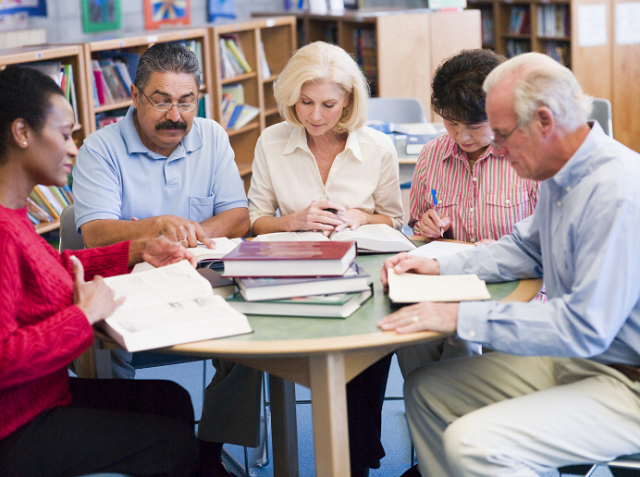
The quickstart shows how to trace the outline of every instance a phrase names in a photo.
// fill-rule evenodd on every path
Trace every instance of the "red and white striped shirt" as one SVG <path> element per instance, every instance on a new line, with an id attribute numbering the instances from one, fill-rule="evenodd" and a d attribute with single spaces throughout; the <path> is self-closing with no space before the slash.
<path id="1" fill-rule="evenodd" d="M 422 216 L 427 210 L 434 207 L 431 192 L 432 188 L 437 191 L 439 215 L 451 217 L 452 223 L 446 237 L 468 242 L 476 242 L 483 239 L 498 239 L 502 236 L 510 233 L 515 223 L 525 218 L 533 213 L 538 198 L 538 183 L 532 180 L 520 178 L 504 157 L 494 155 L 492 146 L 488 147 L 471 168 L 467 156 L 449 135 L 445 134 L 425 145 L 416 164 L 413 177 L 410 195 L 411 218 L 408 224 L 414 228 L 414 232 L 419 235 L 419 223 Z"/>

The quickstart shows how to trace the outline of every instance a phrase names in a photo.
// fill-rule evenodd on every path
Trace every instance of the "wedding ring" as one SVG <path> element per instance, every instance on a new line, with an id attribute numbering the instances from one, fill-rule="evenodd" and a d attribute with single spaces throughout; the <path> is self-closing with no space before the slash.
<path id="1" fill-rule="evenodd" d="M 411 318 L 414 323 L 417 323 L 419 321 L 419 317 L 416 315 L 415 315 Z"/>

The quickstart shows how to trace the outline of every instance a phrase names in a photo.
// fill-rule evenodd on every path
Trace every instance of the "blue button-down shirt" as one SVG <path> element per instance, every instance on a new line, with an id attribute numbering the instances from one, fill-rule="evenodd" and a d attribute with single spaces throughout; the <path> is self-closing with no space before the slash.
<path id="1" fill-rule="evenodd" d="M 147 149 L 141 141 L 133 120 L 134 110 L 132 106 L 122 120 L 90 135 L 85 141 L 79 152 L 73 174 L 73 187 L 76 223 L 78 228 L 90 221 L 102 219 L 118 219 L 129 220 L 133 217 L 141 219 L 159 215 L 174 215 L 198 222 L 230 209 L 247 206 L 247 200 L 226 132 L 214 121 L 194 117 L 193 127 L 168 158 Z"/>
<path id="2" fill-rule="evenodd" d="M 537 302 L 523 303 L 469 302 L 460 304 L 457 333 L 463 339 L 477 342 L 496 350 L 517 355 L 537 355 L 592 358 L 598 362 L 640 365 L 640 155 L 608 137 L 596 123 L 579 149 L 556 175 L 541 184 L 539 201 L 533 215 L 516 225 L 512 234 L 491 245 L 453 256 L 439 259 L 441 274 L 476 273 L 483 279 L 493 282 L 543 276 L 548 298 L 547 304 Z"/>

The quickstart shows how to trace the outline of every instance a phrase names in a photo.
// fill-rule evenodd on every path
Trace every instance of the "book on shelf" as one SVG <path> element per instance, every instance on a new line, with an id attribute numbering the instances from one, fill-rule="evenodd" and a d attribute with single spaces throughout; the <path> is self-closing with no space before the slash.
<path id="1" fill-rule="evenodd" d="M 222 127 L 226 129 L 232 116 L 237 104 L 235 100 L 232 97 L 227 103 L 225 108 L 222 114 L 220 124 Z"/>
<path id="2" fill-rule="evenodd" d="M 228 125 L 228 129 L 238 130 L 246 125 L 256 117 L 260 114 L 260 109 L 256 107 L 244 104 L 239 114 L 234 122 Z"/>
<path id="3" fill-rule="evenodd" d="M 122 296 L 127 298 L 124 304 L 118 307 L 112 315 L 99 325 L 102 329 L 127 351 L 139 351 L 164 347 L 191 342 L 244 334 L 253 332 L 245 315 L 235 310 L 220 296 L 215 295 L 208 280 L 201 275 L 186 261 L 138 273 L 105 278 L 105 283 L 114 290 L 116 299 Z"/>
<path id="4" fill-rule="evenodd" d="M 67 100 L 69 101 L 73 109 L 76 122 L 78 121 L 78 110 L 73 69 L 72 64 L 64 64 L 60 61 L 52 60 L 54 61 L 42 61 L 22 64 L 22 66 L 37 70 L 53 79 L 63 91 Z"/>
<path id="5" fill-rule="evenodd" d="M 388 276 L 389 298 L 395 304 L 407 304 L 427 301 L 440 302 L 453 302 L 466 301 L 489 300 L 491 297 L 484 281 L 479 279 L 476 274 L 460 275 L 422 275 L 411 273 L 396 274 L 390 267 L 387 272 Z"/>
<path id="6" fill-rule="evenodd" d="M 537 9 L 537 33 L 539 37 L 570 37 L 570 22 L 569 5 L 540 5 Z"/>
<path id="7" fill-rule="evenodd" d="M 520 54 L 530 52 L 531 50 L 531 43 L 527 40 L 521 40 L 507 39 L 505 46 L 506 52 L 506 56 L 509 58 L 516 56 Z"/>
<path id="8" fill-rule="evenodd" d="M 327 276 L 342 276 L 356 257 L 356 247 L 355 242 L 334 242 L 328 241 L 316 242 L 267 242 L 254 240 L 250 242 L 243 242 L 231 252 L 222 258 L 225 277 L 304 277 Z"/>
<path id="9" fill-rule="evenodd" d="M 245 99 L 244 88 L 241 83 L 235 83 L 237 84 L 225 85 L 221 87 L 223 95 L 228 95 L 232 99 L 238 104 L 245 104 Z"/>
<path id="10" fill-rule="evenodd" d="M 229 117 L 229 120 L 226 122 L 225 127 L 227 129 L 233 129 L 236 122 L 236 121 L 240 115 L 244 107 L 244 104 L 236 104 L 232 112 Z"/>
<path id="11" fill-rule="evenodd" d="M 297 242 L 318 241 L 347 242 L 352 241 L 357 242 L 357 246 L 358 252 L 373 253 L 389 253 L 410 251 L 417 247 L 401 232 L 385 224 L 370 224 L 361 226 L 356 230 L 346 229 L 339 232 L 333 232 L 327 237 L 321 232 L 308 231 L 292 232 L 284 232 L 260 235 L 255 238 L 254 241 L 275 243 L 278 242 Z"/>
<path id="12" fill-rule="evenodd" d="M 239 278 L 235 279 L 239 292 L 246 301 L 274 300 L 304 296 L 323 295 L 339 293 L 350 293 L 363 291 L 367 289 L 370 275 L 354 262 L 342 276 L 334 277 L 288 278 L 259 277 Z"/>
<path id="13" fill-rule="evenodd" d="M 54 222 L 54 219 L 49 212 L 38 204 L 29 196 L 27 199 L 27 209 L 29 214 L 37 220 L 36 225 L 41 222 L 49 223 Z"/>
<path id="14" fill-rule="evenodd" d="M 522 35 L 530 33 L 530 18 L 529 7 L 523 6 L 514 6 L 511 10 L 511 14 L 509 28 L 509 34 L 520 34 Z"/>
<path id="15" fill-rule="evenodd" d="M 491 9 L 483 8 L 480 10 L 481 14 L 482 42 L 483 45 L 493 45 L 495 41 L 494 31 L 495 25 L 493 13 Z"/>
<path id="16" fill-rule="evenodd" d="M 419 155 L 426 144 L 432 140 L 444 134 L 444 132 L 438 132 L 440 133 L 411 135 L 407 135 L 406 144 L 406 155 Z"/>
<path id="17" fill-rule="evenodd" d="M 111 93 L 112 98 L 117 102 L 126 100 L 131 98 L 130 90 L 125 85 L 116 69 L 115 62 L 110 58 L 99 60 L 99 62 L 105 82 Z"/>
<path id="18" fill-rule="evenodd" d="M 203 63 L 202 46 L 201 42 L 195 39 L 189 40 L 184 40 L 173 42 L 184 46 L 193 52 L 198 62 L 201 71 L 204 71 Z"/>
<path id="19" fill-rule="evenodd" d="M 220 36 L 219 41 L 221 57 L 222 75 L 222 79 L 232 78 L 238 75 L 249 73 L 253 71 L 244 54 L 238 34 L 226 34 Z"/>
<path id="20" fill-rule="evenodd" d="M 376 31 L 372 29 L 359 28 L 354 30 L 353 34 L 354 44 L 356 48 L 356 61 L 361 68 L 370 85 L 371 98 L 378 95 L 378 74 L 377 51 Z"/>
<path id="21" fill-rule="evenodd" d="M 96 90 L 98 98 L 100 105 L 104 105 L 113 104 L 115 101 L 110 89 L 108 86 L 105 74 L 98 60 L 92 60 L 92 69 L 93 73 L 94 81 L 96 85 Z"/>
<path id="22" fill-rule="evenodd" d="M 262 75 L 263 79 L 267 79 L 272 75 L 271 70 L 268 64 L 264 48 L 264 44 L 261 40 L 259 43 L 259 50 L 261 70 Z"/>
<path id="23" fill-rule="evenodd" d="M 111 124 L 115 124 L 126 116 L 126 110 L 118 109 L 119 110 L 112 111 L 100 112 L 95 115 L 96 125 L 97 129 L 101 129 Z"/>
<path id="24" fill-rule="evenodd" d="M 313 296 L 304 296 L 286 299 L 263 301 L 246 301 L 239 292 L 229 296 L 226 300 L 231 306 L 239 312 L 248 314 L 292 316 L 301 317 L 346 318 L 352 314 L 373 295 L 373 288 L 369 286 L 366 290 L 353 293 L 343 293 Z"/>

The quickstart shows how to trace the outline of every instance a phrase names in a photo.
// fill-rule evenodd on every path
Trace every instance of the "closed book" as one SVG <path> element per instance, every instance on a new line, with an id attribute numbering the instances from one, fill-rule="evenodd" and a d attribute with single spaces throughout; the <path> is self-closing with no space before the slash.
<path id="1" fill-rule="evenodd" d="M 237 293 L 227 298 L 227 302 L 236 310 L 244 314 L 273 315 L 304 317 L 346 318 L 355 312 L 373 294 L 372 287 L 357 293 L 345 293 L 293 298 L 282 300 L 260 301 L 249 302 L 244 300 L 241 294 Z"/>
<path id="2" fill-rule="evenodd" d="M 354 262 L 343 276 L 335 277 L 291 278 L 273 278 L 269 277 L 257 278 L 235 278 L 239 290 L 244 299 L 248 301 L 273 300 L 304 296 L 359 292 L 367 289 L 370 275 Z"/>
<path id="3" fill-rule="evenodd" d="M 198 273 L 186 260 L 178 263 L 138 273 L 105 278 L 105 283 L 114 291 L 116 299 L 125 295 L 126 301 L 116 309 L 112 315 L 99 325 L 107 334 L 128 351 L 139 351 L 216 338 L 248 333 L 252 330 L 246 317 L 229 306 L 222 297 L 214 295 L 209 280 Z"/>
<path id="4" fill-rule="evenodd" d="M 432 140 L 435 139 L 442 134 L 429 134 L 407 135 L 406 144 L 406 155 L 416 155 L 420 154 L 425 145 Z"/>
<path id="5" fill-rule="evenodd" d="M 242 243 L 222 259 L 225 268 L 224 277 L 289 277 L 342 276 L 356 257 L 356 246 L 354 242 L 269 242 L 252 241 Z"/>
<path id="6" fill-rule="evenodd" d="M 396 274 L 393 269 L 389 267 L 388 275 L 389 299 L 395 304 L 408 304 L 428 301 L 435 302 L 452 302 L 467 301 L 490 300 L 491 296 L 484 281 L 479 279 L 476 274 L 458 275 L 423 275 L 411 273 Z"/>

